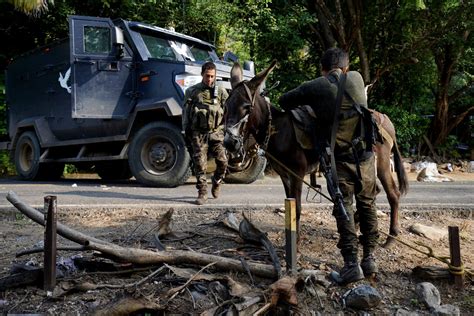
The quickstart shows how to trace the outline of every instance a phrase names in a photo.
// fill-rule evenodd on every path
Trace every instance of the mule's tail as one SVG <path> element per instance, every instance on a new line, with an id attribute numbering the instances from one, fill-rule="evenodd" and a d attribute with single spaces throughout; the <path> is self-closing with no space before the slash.
<path id="1" fill-rule="evenodd" d="M 398 185 L 400 193 L 403 195 L 407 193 L 409 185 L 408 182 L 408 178 L 404 168 L 401 155 L 397 145 L 396 141 L 394 141 L 392 149 L 393 154 L 394 158 L 394 165 L 397 176 L 398 181 Z"/>

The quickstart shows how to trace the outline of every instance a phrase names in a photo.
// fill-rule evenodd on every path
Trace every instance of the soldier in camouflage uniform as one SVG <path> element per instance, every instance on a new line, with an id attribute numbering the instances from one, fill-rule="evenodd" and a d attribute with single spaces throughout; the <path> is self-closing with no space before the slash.
<path id="1" fill-rule="evenodd" d="M 361 108 L 367 109 L 367 100 L 362 76 L 357 71 L 348 71 L 349 66 L 348 55 L 342 50 L 334 48 L 325 52 L 321 60 L 323 76 L 305 83 L 281 96 L 279 102 L 283 109 L 289 109 L 296 106 L 307 104 L 312 106 L 318 118 L 316 123 L 318 127 L 317 142 L 322 143 L 330 142 L 332 124 L 334 120 L 335 106 L 339 79 L 342 73 L 346 73 L 345 93 L 342 98 L 334 154 L 339 182 L 339 187 L 343 195 L 344 204 L 349 217 L 349 221 L 337 215 L 336 208 L 333 212 L 336 218 L 338 230 L 340 237 L 337 245 L 344 259 L 344 266 L 340 272 L 330 273 L 334 280 L 340 284 L 348 284 L 372 275 L 378 271 L 373 254 L 378 238 L 378 226 L 375 203 L 376 196 L 379 190 L 376 183 L 374 156 L 372 149 L 372 143 L 364 140 L 361 136 L 361 124 L 366 124 L 359 113 Z M 353 206 L 353 199 L 354 195 L 356 200 L 356 216 L 360 222 L 360 230 L 361 234 L 359 238 L 356 228 Z M 358 259 L 358 239 L 363 247 L 363 256 L 360 266 Z M 359 107 L 359 111 L 356 110 L 355 102 Z"/>
<path id="2" fill-rule="evenodd" d="M 198 197 L 195 204 L 201 205 L 206 203 L 208 194 L 207 189 L 206 170 L 207 172 L 207 155 L 209 150 L 215 157 L 216 165 L 216 169 L 212 178 L 212 184 L 211 193 L 214 198 L 218 198 L 220 189 L 221 182 L 224 177 L 227 166 L 227 159 L 223 143 L 224 137 L 224 128 L 223 121 L 224 105 L 228 95 L 227 90 L 215 84 L 216 74 L 216 67 L 214 63 L 210 62 L 206 62 L 202 67 L 201 74 L 203 78 L 201 82 L 187 89 L 185 93 L 185 103 L 183 107 L 182 124 L 186 139 L 191 145 L 194 170 L 197 181 Z"/>

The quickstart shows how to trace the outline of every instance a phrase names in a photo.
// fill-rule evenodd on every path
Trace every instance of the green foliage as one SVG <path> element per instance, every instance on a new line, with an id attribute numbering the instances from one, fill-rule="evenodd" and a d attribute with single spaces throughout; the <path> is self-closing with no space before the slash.
<path id="1" fill-rule="evenodd" d="M 6 135 L 7 131 L 6 115 L 5 88 L 4 73 L 0 73 L 0 135 Z M 15 173 L 15 169 L 10 160 L 8 151 L 4 150 L 0 150 L 0 175 L 3 176 L 13 175 Z"/>
<path id="2" fill-rule="evenodd" d="M 407 111 L 403 109 L 391 106 L 381 104 L 371 105 L 378 111 L 388 115 L 394 125 L 396 130 L 397 142 L 401 151 L 402 151 L 404 155 L 409 155 L 411 149 L 417 147 L 422 137 L 426 132 L 429 125 L 429 119 L 415 114 L 411 114 Z"/>
<path id="3" fill-rule="evenodd" d="M 68 36 L 67 16 L 71 14 L 121 18 L 149 23 L 162 27 L 173 27 L 178 31 L 194 36 L 214 44 L 220 55 L 229 50 L 235 52 L 242 60 L 254 60 L 258 72 L 268 66 L 274 58 L 279 64 L 270 77 L 266 86 L 280 80 L 280 85 L 269 94 L 274 103 L 281 94 L 319 75 L 319 59 L 326 45 L 321 38 L 320 17 L 317 9 L 319 1 L 248 0 L 243 1 L 193 0 L 174 1 L 170 0 L 86 0 L 82 1 L 64 0 L 51 2 L 47 11 L 39 17 L 31 17 L 13 9 L 12 3 L 0 1 L 0 28 L 3 37 L 0 49 L 0 73 L 5 68 L 9 59 L 23 52 Z M 458 58 L 452 69 L 452 76 L 448 77 L 448 95 L 458 95 L 449 102 L 450 117 L 463 112 L 473 104 L 474 51 L 472 33 L 464 42 L 462 37 L 464 30 L 473 30 L 472 7 L 469 1 L 447 0 L 379 0 L 371 1 L 365 0 L 356 3 L 360 14 L 362 42 L 369 62 L 371 79 L 378 78 L 370 94 L 370 105 L 389 115 L 397 129 L 398 140 L 404 151 L 417 144 L 421 135 L 431 135 L 427 120 L 420 117 L 436 114 L 435 107 L 442 77 L 440 56 Z M 347 1 L 341 1 L 346 38 L 356 32 L 348 10 Z M 358 70 L 361 60 L 356 42 L 348 43 L 351 59 L 351 69 Z M 0 132 L 5 132 L 5 99 L 0 95 Z M 457 140 L 472 145 L 470 126 L 464 123 L 468 131 L 461 132 Z M 336 17 L 335 2 L 330 0 L 322 0 Z M 332 24 L 332 35 L 339 45 L 341 40 L 337 35 Z"/>
<path id="4" fill-rule="evenodd" d="M 15 168 L 10 159 L 9 152 L 5 150 L 0 150 L 0 176 L 11 176 L 15 174 Z"/>
<path id="5" fill-rule="evenodd" d="M 459 143 L 458 138 L 454 135 L 449 135 L 443 143 L 439 145 L 436 149 L 437 151 L 443 159 L 450 158 L 461 158 L 461 154 L 459 152 L 457 147 Z"/>
<path id="6" fill-rule="evenodd" d="M 78 169 L 75 165 L 67 164 L 65 166 L 64 172 L 65 174 L 69 174 L 78 173 L 79 170 Z"/>

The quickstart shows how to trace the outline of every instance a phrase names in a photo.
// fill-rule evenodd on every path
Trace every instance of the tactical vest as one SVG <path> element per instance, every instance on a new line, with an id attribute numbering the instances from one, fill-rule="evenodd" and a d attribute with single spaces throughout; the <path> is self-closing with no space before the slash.
<path id="1" fill-rule="evenodd" d="M 224 111 L 222 103 L 222 92 L 220 87 L 216 86 L 215 88 L 209 88 L 197 89 L 191 93 L 191 104 L 192 108 L 190 114 L 190 126 L 192 130 L 202 132 L 213 132 L 224 129 L 222 123 Z"/>

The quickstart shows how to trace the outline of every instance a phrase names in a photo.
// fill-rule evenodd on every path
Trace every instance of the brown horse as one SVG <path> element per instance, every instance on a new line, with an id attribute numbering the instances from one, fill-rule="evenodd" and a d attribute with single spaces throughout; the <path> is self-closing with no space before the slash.
<path id="1" fill-rule="evenodd" d="M 267 69 L 261 72 L 249 81 L 242 81 L 242 70 L 239 64 L 235 64 L 231 71 L 231 79 L 232 91 L 226 103 L 225 118 L 226 137 L 224 142 L 229 154 L 233 156 L 240 152 L 244 152 L 248 155 L 256 152 L 255 148 L 263 148 L 268 153 L 293 172 L 291 173 L 277 163 L 273 163 L 272 167 L 279 175 L 283 183 L 287 198 L 295 198 L 296 203 L 297 229 L 298 233 L 301 208 L 302 180 L 305 175 L 316 171 L 319 159 L 312 150 L 304 150 L 297 141 L 293 126 L 294 122 L 289 112 L 282 112 L 271 106 L 260 93 L 260 89 L 263 83 L 275 66 L 275 60 Z M 400 196 L 408 190 L 408 183 L 396 141 L 394 126 L 386 115 L 374 111 L 374 117 L 382 128 L 382 133 L 386 141 L 377 144 L 374 149 L 377 155 L 377 175 L 386 193 L 391 209 L 390 234 L 396 236 L 399 232 L 398 213 Z M 394 156 L 395 169 L 398 179 L 398 188 L 391 174 L 390 157 L 391 152 Z M 393 241 L 388 239 L 386 245 Z"/>

